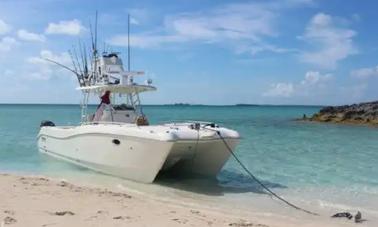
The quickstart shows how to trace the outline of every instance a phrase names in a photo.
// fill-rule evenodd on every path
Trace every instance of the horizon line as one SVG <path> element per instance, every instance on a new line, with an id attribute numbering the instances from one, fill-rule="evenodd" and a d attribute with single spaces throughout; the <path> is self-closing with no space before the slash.
<path id="1" fill-rule="evenodd" d="M 140 106 L 310 106 L 317 107 L 328 106 L 330 105 L 318 104 L 252 104 L 246 103 L 226 104 L 201 104 L 181 103 L 164 103 L 162 104 L 143 104 Z M 76 105 L 80 106 L 80 104 L 76 103 L 0 103 L 0 105 Z M 92 104 L 87 104 L 90 105 L 99 105 L 95 103 L 90 103 Z"/>

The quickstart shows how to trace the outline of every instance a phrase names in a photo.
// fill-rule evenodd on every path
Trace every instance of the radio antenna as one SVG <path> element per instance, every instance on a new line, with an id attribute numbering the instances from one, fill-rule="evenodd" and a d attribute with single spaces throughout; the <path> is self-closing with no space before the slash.
<path id="1" fill-rule="evenodd" d="M 94 30 L 95 35 L 94 40 L 94 50 L 96 56 L 97 54 L 97 35 L 98 19 L 98 12 L 96 9 L 95 22 L 95 32 Z"/>
<path id="2" fill-rule="evenodd" d="M 128 14 L 128 70 L 130 73 L 130 14 Z"/>

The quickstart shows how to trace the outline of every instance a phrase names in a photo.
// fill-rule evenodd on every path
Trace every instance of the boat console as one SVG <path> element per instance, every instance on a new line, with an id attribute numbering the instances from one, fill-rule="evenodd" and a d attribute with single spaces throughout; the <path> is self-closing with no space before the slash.
<path id="1" fill-rule="evenodd" d="M 136 113 L 135 113 L 134 109 L 121 109 L 123 110 L 111 109 L 109 108 L 104 111 L 102 116 L 100 120 L 102 122 L 110 122 L 129 123 L 136 123 L 137 117 Z"/>

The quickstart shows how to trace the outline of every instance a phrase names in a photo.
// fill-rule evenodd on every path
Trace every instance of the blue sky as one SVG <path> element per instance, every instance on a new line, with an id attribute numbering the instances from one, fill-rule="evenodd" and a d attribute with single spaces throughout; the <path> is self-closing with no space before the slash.
<path id="1" fill-rule="evenodd" d="M 0 90 L 0 103 L 79 103 L 81 94 L 75 90 L 77 85 L 74 77 L 68 72 L 41 60 L 40 57 L 48 57 L 66 64 L 70 64 L 68 50 L 80 40 L 90 44 L 89 21 L 94 19 L 95 10 L 99 10 L 99 47 L 105 43 L 109 49 L 122 52 L 126 63 L 127 14 L 131 13 L 132 21 L 131 35 L 132 45 L 132 70 L 145 70 L 147 78 L 151 78 L 158 88 L 157 92 L 142 94 L 142 101 L 147 104 L 157 104 L 183 102 L 197 104 L 233 104 L 238 103 L 332 105 L 374 100 L 378 100 L 378 32 L 376 27 L 378 2 L 373 0 L 360 1 L 354 0 L 290 0 L 218 1 L 202 0 L 152 1 L 140 0 L 136 1 L 54 0 L 0 0 L 0 78 L 2 86 Z"/>

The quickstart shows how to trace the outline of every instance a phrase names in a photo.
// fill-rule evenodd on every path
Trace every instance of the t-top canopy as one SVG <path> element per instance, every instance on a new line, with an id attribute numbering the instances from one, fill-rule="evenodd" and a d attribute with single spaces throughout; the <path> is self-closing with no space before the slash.
<path id="1" fill-rule="evenodd" d="M 99 85 L 85 86 L 77 88 L 79 90 L 93 92 L 102 92 L 109 91 L 113 93 L 135 93 L 133 92 L 139 93 L 149 91 L 155 91 L 156 87 L 148 85 L 143 85 L 135 84 L 131 85 L 111 84 L 106 84 L 102 85 Z"/>

